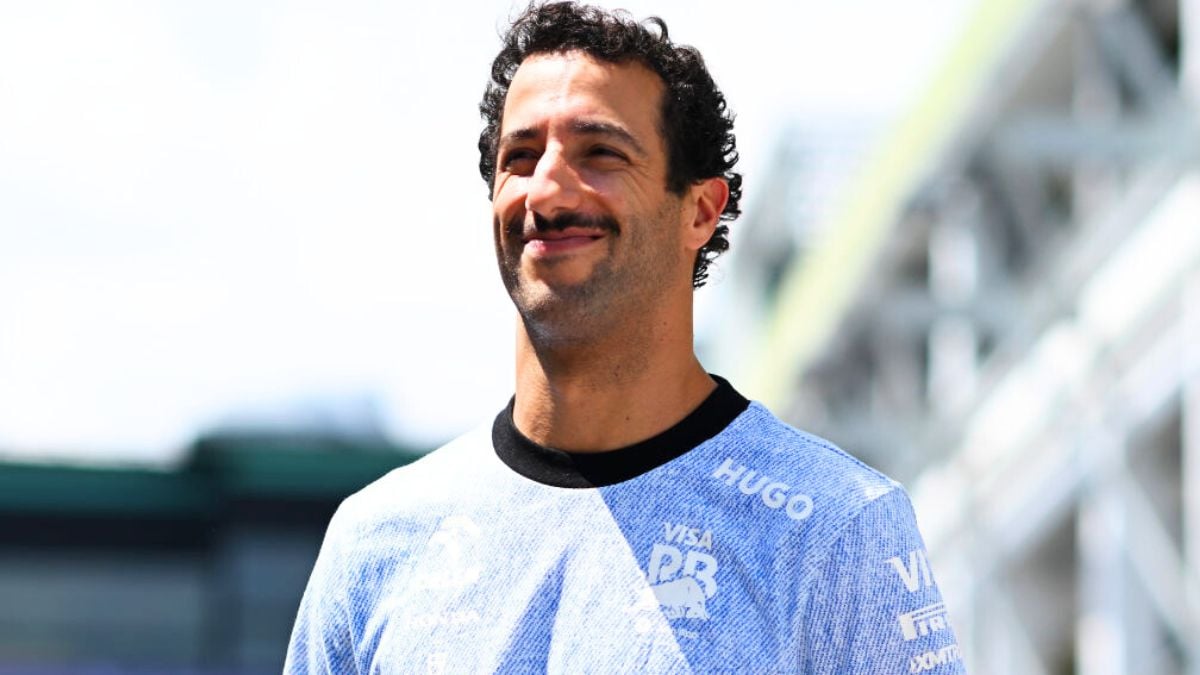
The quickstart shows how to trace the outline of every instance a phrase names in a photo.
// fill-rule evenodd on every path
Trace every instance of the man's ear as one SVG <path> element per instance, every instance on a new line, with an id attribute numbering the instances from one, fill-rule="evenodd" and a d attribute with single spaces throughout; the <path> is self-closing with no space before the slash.
<path id="1" fill-rule="evenodd" d="M 685 244 L 691 250 L 697 251 L 707 243 L 714 233 L 729 196 L 729 186 L 723 178 L 714 177 L 697 181 L 689 189 L 689 197 L 694 206 L 690 223 L 686 223 Z"/>

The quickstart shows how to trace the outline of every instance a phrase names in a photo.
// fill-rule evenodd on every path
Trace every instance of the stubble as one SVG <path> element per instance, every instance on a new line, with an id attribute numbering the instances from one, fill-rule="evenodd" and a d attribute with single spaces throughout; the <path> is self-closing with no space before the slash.
<path id="1" fill-rule="evenodd" d="M 655 302 L 667 291 L 675 275 L 673 255 L 679 254 L 678 230 L 674 225 L 678 217 L 678 201 L 668 198 L 648 219 L 632 218 L 623 223 L 611 222 L 603 225 L 609 232 L 603 240 L 608 252 L 594 263 L 586 278 L 576 283 L 551 283 L 524 278 L 521 265 L 522 222 L 518 219 L 495 228 L 497 257 L 503 282 L 535 347 L 561 347 L 612 338 L 619 334 L 630 340 L 640 339 L 637 333 L 653 328 Z M 540 223 L 545 227 L 564 227 L 580 222 L 569 215 L 555 223 Z"/>

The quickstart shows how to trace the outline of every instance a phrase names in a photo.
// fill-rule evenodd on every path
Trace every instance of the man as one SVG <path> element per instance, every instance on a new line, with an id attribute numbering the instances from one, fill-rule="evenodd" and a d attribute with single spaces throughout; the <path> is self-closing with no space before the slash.
<path id="1" fill-rule="evenodd" d="M 299 612 L 285 669 L 291 672 L 717 672 L 836 673 L 961 672 L 958 654 L 906 495 L 896 484 L 822 440 L 792 429 L 703 369 L 692 349 L 692 292 L 705 281 L 709 261 L 727 247 L 725 221 L 737 216 L 740 188 L 731 116 L 696 50 L 671 43 L 661 20 L 639 24 L 622 15 L 567 3 L 530 7 L 508 31 L 481 106 L 487 124 L 479 142 L 481 173 L 491 189 L 495 243 L 501 276 L 517 310 L 516 395 L 490 428 L 467 434 L 410 466 L 400 468 L 345 501 L 331 523 Z"/>

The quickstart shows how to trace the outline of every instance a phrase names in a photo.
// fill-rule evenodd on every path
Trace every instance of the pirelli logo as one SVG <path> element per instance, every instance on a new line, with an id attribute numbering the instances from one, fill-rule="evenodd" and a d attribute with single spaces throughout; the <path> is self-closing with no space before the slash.
<path id="1" fill-rule="evenodd" d="M 945 604 L 940 602 L 898 616 L 898 620 L 904 639 L 910 641 L 946 629 L 948 625 Z"/>

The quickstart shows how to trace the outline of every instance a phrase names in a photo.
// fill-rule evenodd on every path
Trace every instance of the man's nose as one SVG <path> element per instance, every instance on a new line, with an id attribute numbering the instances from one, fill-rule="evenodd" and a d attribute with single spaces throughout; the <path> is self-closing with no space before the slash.
<path id="1" fill-rule="evenodd" d="M 528 181 L 525 204 L 526 210 L 548 218 L 552 218 L 562 212 L 575 210 L 579 207 L 582 194 L 582 186 L 578 172 L 563 155 L 560 150 L 548 150 L 541 155 L 533 172 Z"/>

